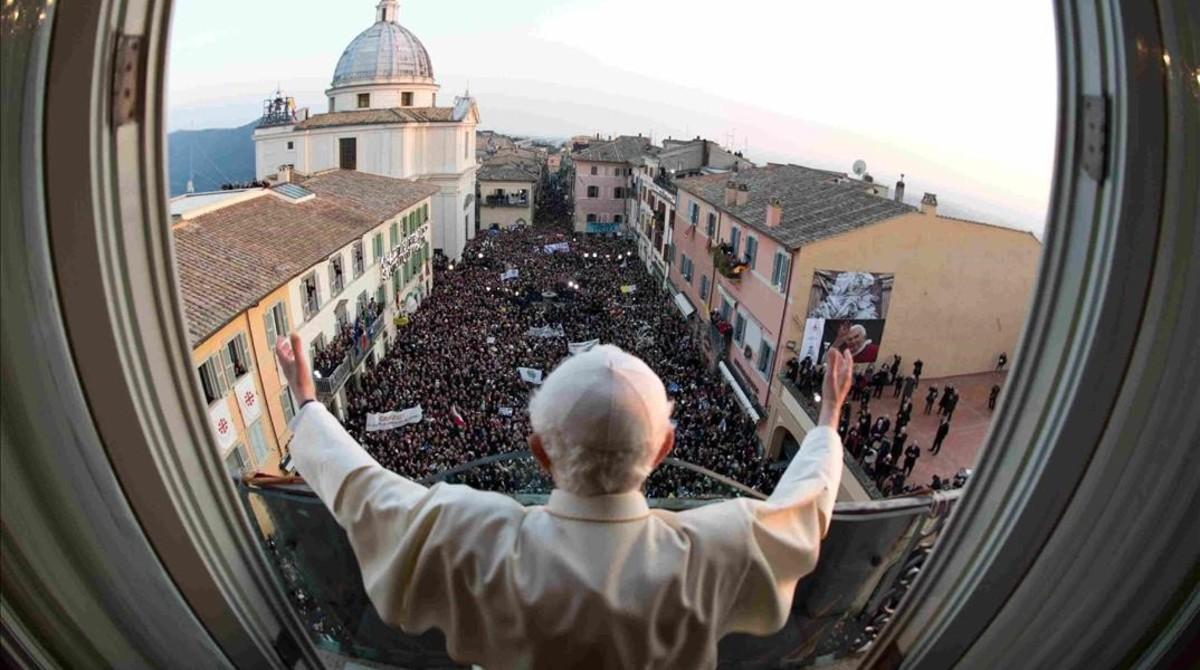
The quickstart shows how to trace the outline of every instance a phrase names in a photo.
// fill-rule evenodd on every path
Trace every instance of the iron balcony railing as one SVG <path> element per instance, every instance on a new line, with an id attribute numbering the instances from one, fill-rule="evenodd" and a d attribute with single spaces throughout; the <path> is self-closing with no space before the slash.
<path id="1" fill-rule="evenodd" d="M 713 247 L 712 252 L 715 268 L 720 274 L 728 279 L 735 281 L 739 281 L 741 277 L 749 268 L 748 263 L 734 256 L 732 249 L 729 244 L 721 244 Z"/>
<path id="2" fill-rule="evenodd" d="M 813 423 L 818 422 L 820 409 L 819 404 L 812 393 L 807 393 L 801 390 L 786 371 L 779 374 L 783 388 L 796 402 L 802 410 Z M 871 498 L 878 499 L 885 497 L 876 484 L 874 479 L 868 475 L 856 458 L 847 451 L 845 461 L 846 469 L 858 482 Z M 784 408 L 788 408 L 785 403 Z"/>
<path id="3" fill-rule="evenodd" d="M 314 373 L 314 383 L 318 398 L 324 402 L 337 393 L 348 379 L 354 367 L 349 352 L 339 365 L 327 376 L 317 377 Z"/>
<path id="4" fill-rule="evenodd" d="M 868 648 L 902 605 L 963 490 L 917 496 L 836 504 L 830 529 L 822 542 L 818 567 L 798 583 L 788 621 L 778 633 L 764 637 L 739 634 L 726 635 L 719 644 L 719 667 L 754 670 L 809 667 L 816 662 L 855 656 Z M 436 630 L 417 636 L 389 627 L 379 618 L 364 589 L 360 569 L 346 535 L 330 513 L 301 480 L 261 478 L 238 483 L 243 500 L 260 513 L 249 516 L 314 644 L 327 652 L 397 667 L 462 668 L 446 653 L 444 637 Z M 552 485 L 526 452 L 487 457 L 430 478 L 424 484 L 459 483 L 485 488 L 496 487 L 525 505 L 544 504 Z M 681 511 L 738 497 L 765 498 L 760 493 L 689 463 L 672 460 L 661 467 L 666 470 L 690 470 L 690 479 L 707 482 L 693 493 L 673 498 L 650 498 L 652 508 Z"/>
<path id="5" fill-rule="evenodd" d="M 314 383 L 318 397 L 322 402 L 326 402 L 342 388 L 352 374 L 366 358 L 379 335 L 385 328 L 386 322 L 382 311 L 368 325 L 366 330 L 367 338 L 365 345 L 362 341 L 352 342 L 349 350 L 343 359 L 330 375 L 323 377 L 314 377 Z"/>

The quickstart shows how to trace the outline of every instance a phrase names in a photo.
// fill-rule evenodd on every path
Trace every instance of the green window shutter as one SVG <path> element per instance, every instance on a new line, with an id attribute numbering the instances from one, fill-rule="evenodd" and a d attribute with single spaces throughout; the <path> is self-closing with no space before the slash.
<path id="1" fill-rule="evenodd" d="M 278 337 L 275 327 L 274 310 L 273 308 L 264 312 L 263 316 L 266 335 L 268 345 L 273 347 Z"/>

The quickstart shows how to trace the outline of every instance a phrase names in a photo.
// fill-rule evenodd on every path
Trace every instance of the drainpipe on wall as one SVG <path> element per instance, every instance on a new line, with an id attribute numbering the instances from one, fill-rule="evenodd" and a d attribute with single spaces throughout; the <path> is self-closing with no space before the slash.
<path id="1" fill-rule="evenodd" d="M 764 405 L 769 408 L 775 376 L 775 371 L 781 358 L 778 351 L 785 343 L 783 329 L 785 324 L 793 278 L 791 275 L 792 270 L 796 267 L 795 261 L 799 254 L 799 250 L 797 250 L 794 257 L 790 258 L 789 275 L 787 279 L 787 285 L 785 289 L 783 310 L 782 310 L 778 332 L 780 340 L 777 345 L 775 361 L 772 362 L 772 366 L 768 378 L 768 392 L 765 400 Z"/>

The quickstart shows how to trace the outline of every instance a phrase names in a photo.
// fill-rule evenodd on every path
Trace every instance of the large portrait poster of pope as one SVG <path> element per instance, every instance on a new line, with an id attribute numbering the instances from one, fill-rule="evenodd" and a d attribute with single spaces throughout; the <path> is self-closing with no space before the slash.
<path id="1" fill-rule="evenodd" d="M 813 276 L 807 317 L 809 321 L 819 319 L 824 322 L 817 360 L 822 360 L 829 348 L 835 346 L 851 354 L 855 363 L 874 363 L 878 357 L 894 283 L 894 274 L 859 271 L 827 270 L 815 270 Z"/>

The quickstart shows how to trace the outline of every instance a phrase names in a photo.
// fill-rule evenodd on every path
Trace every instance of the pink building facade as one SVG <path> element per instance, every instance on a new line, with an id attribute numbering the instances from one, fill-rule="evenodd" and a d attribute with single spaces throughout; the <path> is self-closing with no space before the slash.
<path id="1" fill-rule="evenodd" d="M 780 340 L 788 305 L 788 279 L 792 253 L 782 244 L 687 188 L 685 179 L 679 186 L 674 258 L 671 267 L 671 282 L 696 306 L 697 317 L 707 322 L 707 343 L 711 354 L 726 361 L 746 394 L 763 407 L 768 403 L 772 376 L 778 365 Z M 715 258 L 728 255 L 747 263 L 747 268 L 739 273 L 729 272 L 730 263 L 717 263 Z M 721 246 L 726 244 L 733 254 L 727 254 Z M 736 204 L 737 192 L 730 195 Z"/>
<path id="2" fill-rule="evenodd" d="M 625 222 L 627 206 L 626 199 L 630 195 L 631 181 L 631 170 L 629 164 L 576 159 L 573 188 L 574 206 L 573 228 L 576 232 L 589 233 L 609 233 L 618 231 Z"/>

